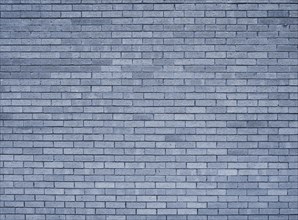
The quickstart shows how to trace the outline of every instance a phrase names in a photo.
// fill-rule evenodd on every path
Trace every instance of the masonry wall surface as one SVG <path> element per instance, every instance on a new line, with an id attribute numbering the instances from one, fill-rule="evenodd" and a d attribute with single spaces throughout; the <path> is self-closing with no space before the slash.
<path id="1" fill-rule="evenodd" d="M 298 2 L 294 0 L 233 0 L 228 1 L 202 0 L 108 0 L 1 0 L 0 26 L 1 72 L 0 219 L 7 220 L 185 220 L 298 220 L 297 107 L 297 76 Z"/>

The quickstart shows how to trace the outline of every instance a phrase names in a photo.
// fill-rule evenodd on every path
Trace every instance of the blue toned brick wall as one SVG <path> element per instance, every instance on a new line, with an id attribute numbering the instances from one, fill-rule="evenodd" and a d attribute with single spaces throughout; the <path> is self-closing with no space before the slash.
<path id="1" fill-rule="evenodd" d="M 298 2 L 294 0 L 134 0 L 1 0 L 0 41 L 1 75 L 0 220 L 233 220 L 298 220 L 297 107 L 297 82 Z"/>

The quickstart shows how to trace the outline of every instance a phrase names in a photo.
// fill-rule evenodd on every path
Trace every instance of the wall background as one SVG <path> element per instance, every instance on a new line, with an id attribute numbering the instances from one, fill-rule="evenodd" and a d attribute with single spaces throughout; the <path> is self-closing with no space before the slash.
<path id="1" fill-rule="evenodd" d="M 297 20 L 298 1 L 291 0 L 207 1 L 179 0 L 157 1 L 101 0 L 1 0 L 1 126 L 0 219 L 72 220 L 113 219 L 118 220 L 167 219 L 192 220 L 294 220 L 298 218 L 297 183 Z"/>

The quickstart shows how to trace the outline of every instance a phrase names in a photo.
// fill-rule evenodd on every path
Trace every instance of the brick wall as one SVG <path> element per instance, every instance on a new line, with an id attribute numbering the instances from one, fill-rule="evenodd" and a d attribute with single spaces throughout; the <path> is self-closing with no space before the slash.
<path id="1" fill-rule="evenodd" d="M 298 216 L 297 181 L 297 72 L 298 4 L 296 0 L 249 0 L 243 1 L 141 0 L 1 0 L 1 122 L 0 220 L 99 220 L 103 219 L 116 220 L 296 220 Z"/>

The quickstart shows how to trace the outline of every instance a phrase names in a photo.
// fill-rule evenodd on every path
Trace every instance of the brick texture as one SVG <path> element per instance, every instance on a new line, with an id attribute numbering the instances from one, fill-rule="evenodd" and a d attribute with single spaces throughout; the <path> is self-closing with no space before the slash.
<path id="1" fill-rule="evenodd" d="M 298 220 L 297 78 L 298 1 L 294 0 L 201 0 L 1 0 L 0 42 L 1 56 L 1 78 L 0 219 L 7 220 L 238 220 Z"/>

